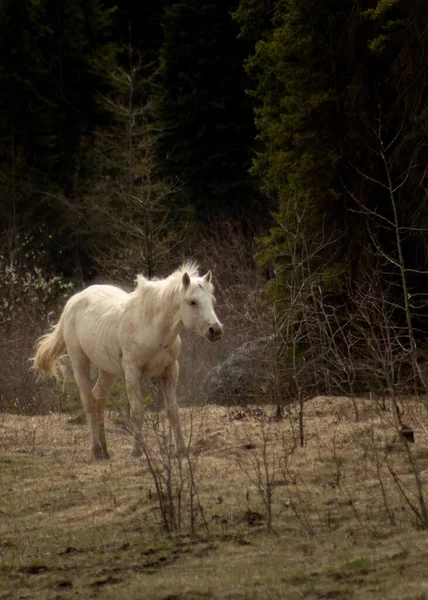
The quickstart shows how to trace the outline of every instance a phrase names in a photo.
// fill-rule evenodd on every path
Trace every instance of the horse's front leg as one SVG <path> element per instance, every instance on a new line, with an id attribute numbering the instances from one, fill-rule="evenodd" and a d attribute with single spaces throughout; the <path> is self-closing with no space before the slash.
<path id="1" fill-rule="evenodd" d="M 184 440 L 181 428 L 176 392 L 179 373 L 179 369 L 178 362 L 176 361 L 166 369 L 161 379 L 162 390 L 170 424 L 173 431 L 177 449 L 178 455 L 186 455 L 188 451 L 186 444 Z"/>
<path id="2" fill-rule="evenodd" d="M 124 374 L 125 386 L 127 397 L 130 407 L 131 424 L 133 433 L 133 445 L 131 454 L 135 457 L 141 456 L 141 446 L 140 442 L 141 434 L 141 428 L 144 416 L 144 412 L 141 402 L 141 371 L 136 364 L 124 365 Z"/>
<path id="3" fill-rule="evenodd" d="M 109 455 L 107 449 L 105 433 L 104 412 L 107 398 L 116 377 L 100 369 L 97 382 L 92 392 L 93 396 L 95 399 L 95 412 L 99 435 L 99 442 L 101 446 L 104 458 L 108 459 Z"/>

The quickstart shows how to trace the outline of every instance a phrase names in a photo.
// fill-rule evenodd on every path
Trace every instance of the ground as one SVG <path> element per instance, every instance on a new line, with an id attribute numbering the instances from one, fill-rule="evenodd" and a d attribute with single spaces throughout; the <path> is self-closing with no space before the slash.
<path id="1" fill-rule="evenodd" d="M 191 451 L 188 459 L 176 458 L 163 416 L 149 415 L 145 433 L 147 455 L 138 460 L 130 456 L 131 440 L 124 420 L 112 411 L 108 416 L 107 432 L 111 461 L 93 462 L 89 455 L 89 439 L 85 424 L 71 424 L 66 413 L 27 417 L 4 414 L 0 416 L 0 599 L 67 600 L 73 598 L 110 598 L 179 600 L 216 599 L 240 600 L 261 599 L 428 599 L 428 537 L 423 509 L 428 481 L 427 411 L 422 400 L 403 400 L 405 422 L 414 428 L 416 443 L 408 446 L 396 434 L 391 410 L 382 410 L 374 400 L 358 399 L 360 422 L 355 422 L 352 403 L 347 398 L 317 398 L 306 404 L 304 418 L 305 446 L 299 446 L 298 414 L 294 409 L 280 421 L 271 420 L 272 407 L 238 409 L 213 406 L 180 409 Z"/>

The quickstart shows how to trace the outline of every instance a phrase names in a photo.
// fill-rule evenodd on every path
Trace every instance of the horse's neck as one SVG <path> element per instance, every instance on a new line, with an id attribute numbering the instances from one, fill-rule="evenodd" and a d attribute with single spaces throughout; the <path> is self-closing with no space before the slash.
<path id="1" fill-rule="evenodd" d="M 179 316 L 180 303 L 180 299 L 177 299 L 177 302 L 171 302 L 170 306 L 166 306 L 157 313 L 153 315 L 152 320 L 155 324 L 161 338 L 160 342 L 166 346 L 172 344 L 178 335 L 183 326 Z"/>
<path id="2" fill-rule="evenodd" d="M 171 323 L 170 329 L 166 332 L 166 333 L 164 341 L 166 347 L 167 346 L 171 346 L 179 334 L 183 326 L 182 323 L 178 317 L 178 315 L 177 314 L 175 318 Z"/>

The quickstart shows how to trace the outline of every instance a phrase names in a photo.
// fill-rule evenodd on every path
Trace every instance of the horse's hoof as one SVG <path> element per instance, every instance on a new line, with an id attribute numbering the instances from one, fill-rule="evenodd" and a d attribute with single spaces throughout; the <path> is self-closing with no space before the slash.
<path id="1" fill-rule="evenodd" d="M 134 458 L 140 458 L 142 455 L 142 453 L 140 449 L 135 449 L 133 448 L 131 452 L 131 456 Z"/>

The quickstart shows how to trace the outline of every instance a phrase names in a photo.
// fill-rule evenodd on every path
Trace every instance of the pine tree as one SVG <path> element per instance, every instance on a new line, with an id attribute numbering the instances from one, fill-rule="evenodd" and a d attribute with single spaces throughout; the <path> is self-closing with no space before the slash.
<path id="1" fill-rule="evenodd" d="M 368 1 L 357 6 L 349 0 L 318 3 L 313 0 L 294 0 L 265 6 L 263 27 L 255 27 L 254 14 L 263 4 L 257 6 L 250 0 L 242 0 L 237 14 L 243 35 L 259 35 L 253 54 L 247 60 L 247 69 L 253 81 L 251 92 L 256 102 L 255 117 L 262 145 L 253 162 L 252 173 L 262 180 L 266 193 L 276 199 L 278 227 L 264 243 L 271 259 L 284 260 L 281 247 L 285 229 L 293 231 L 292 224 L 288 221 L 291 207 L 297 202 L 307 217 L 305 235 L 309 238 L 322 228 L 330 238 L 335 233 L 341 241 L 341 262 L 344 275 L 350 267 L 356 275 L 373 253 L 364 219 L 353 203 L 348 191 L 356 192 L 373 208 L 377 207 L 388 215 L 389 199 L 367 178 L 362 182 L 359 170 L 376 180 L 383 178 L 384 168 L 374 145 L 380 110 L 383 115 L 383 133 L 386 145 L 395 139 L 399 141 L 393 168 L 399 177 L 400 165 L 409 164 L 411 155 L 418 149 L 418 164 L 424 164 L 426 129 L 427 67 L 424 58 L 426 43 L 423 32 L 428 20 L 427 8 L 416 1 L 408 3 L 378 1 L 375 8 Z M 404 221 L 410 226 L 410 213 L 424 197 L 419 184 L 424 178 L 422 167 L 412 169 L 399 203 Z M 332 266 L 326 249 L 325 263 Z M 407 35 L 410 27 L 414 35 Z M 333 268 L 337 275 L 338 264 Z"/>
<path id="2" fill-rule="evenodd" d="M 89 156 L 92 163 L 89 169 L 89 176 L 79 190 L 80 201 L 76 207 L 70 206 L 71 212 L 76 208 L 76 230 L 84 241 L 86 251 L 98 264 L 103 273 L 129 282 L 133 281 L 135 274 L 142 271 L 149 277 L 168 271 L 173 261 L 172 249 L 177 254 L 185 233 L 185 225 L 174 216 L 174 201 L 179 185 L 175 179 L 163 175 L 163 162 L 157 159 L 157 146 L 159 134 L 150 122 L 146 88 L 147 83 L 141 58 L 128 47 L 128 68 L 117 67 L 109 76 L 111 93 L 100 97 L 100 105 L 108 116 L 108 124 L 95 130 L 94 143 Z"/>
<path id="3" fill-rule="evenodd" d="M 168 156 L 166 167 L 169 173 L 182 181 L 181 204 L 183 208 L 207 223 L 216 215 L 222 214 L 243 216 L 254 207 L 254 191 L 247 171 L 250 165 L 250 156 L 254 134 L 251 107 L 245 92 L 245 75 L 242 64 L 247 45 L 237 39 L 238 29 L 230 14 L 236 4 L 230 0 L 213 3 L 186 0 L 172 3 L 166 7 L 163 19 L 164 41 L 161 49 L 156 91 L 153 97 L 155 105 L 155 121 L 164 131 L 160 148 L 161 156 Z"/>
<path id="4" fill-rule="evenodd" d="M 69 264 L 58 265 L 68 270 L 73 268 L 71 255 L 77 248 L 57 198 L 61 192 L 71 196 L 81 162 L 83 142 L 99 119 L 95 103 L 95 92 L 102 84 L 104 67 L 114 60 L 115 48 L 111 42 L 109 30 L 113 11 L 105 9 L 100 0 L 78 0 L 53 2 L 49 0 L 18 2 L 3 0 L 0 7 L 0 16 L 3 26 L 0 41 L 0 171 L 6 179 L 5 186 L 0 193 L 0 200 L 6 228 L 11 221 L 31 224 L 36 234 L 42 222 L 52 234 L 52 257 L 58 257 L 58 246 L 68 250 Z M 14 185 L 6 174 L 14 172 L 15 182 L 21 179 L 27 181 L 25 193 L 9 194 Z"/>

